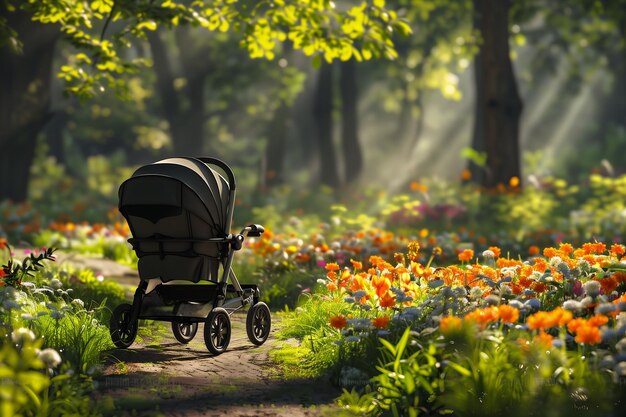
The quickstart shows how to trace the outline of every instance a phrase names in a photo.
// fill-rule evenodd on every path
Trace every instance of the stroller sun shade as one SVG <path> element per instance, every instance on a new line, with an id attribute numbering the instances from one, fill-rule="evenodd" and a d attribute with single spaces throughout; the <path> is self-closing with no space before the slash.
<path id="1" fill-rule="evenodd" d="M 119 210 L 127 220 L 134 237 L 145 237 L 148 233 L 140 230 L 147 221 L 155 225 L 164 219 L 174 217 L 188 217 L 193 214 L 194 222 L 199 220 L 210 227 L 213 237 L 221 237 L 229 233 L 230 226 L 228 212 L 230 186 L 221 175 L 201 161 L 191 158 L 169 158 L 138 168 L 133 175 L 119 187 Z M 181 236 L 181 223 L 177 222 L 176 230 L 158 230 L 159 234 L 174 237 L 191 237 L 192 233 Z M 185 229 L 191 231 L 193 225 L 187 224 Z"/>

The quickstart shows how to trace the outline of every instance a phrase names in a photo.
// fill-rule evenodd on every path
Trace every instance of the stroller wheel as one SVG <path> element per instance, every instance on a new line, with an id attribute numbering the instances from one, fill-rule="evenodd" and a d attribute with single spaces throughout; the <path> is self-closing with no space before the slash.
<path id="1" fill-rule="evenodd" d="M 130 321 L 132 305 L 128 304 L 122 304 L 114 309 L 110 322 L 110 332 L 111 338 L 116 347 L 121 348 L 128 348 L 134 341 L 137 334 L 138 326 L 138 321 L 131 323 Z"/>
<path id="2" fill-rule="evenodd" d="M 271 319 L 269 307 L 263 302 L 258 302 L 249 309 L 247 314 L 246 325 L 247 334 L 250 341 L 257 346 L 264 343 L 269 335 L 271 327 Z"/>
<path id="3" fill-rule="evenodd" d="M 225 351 L 230 341 L 231 335 L 231 328 L 230 317 L 225 309 L 219 307 L 214 309 L 208 314 L 204 328 L 204 335 L 205 343 L 209 351 L 215 355 L 219 355 Z"/>
<path id="4" fill-rule="evenodd" d="M 195 336 L 197 332 L 198 326 L 198 322 L 192 323 L 172 322 L 172 331 L 175 337 L 180 343 L 185 344 L 189 343 Z M 177 303 L 174 309 L 174 315 L 178 315 L 182 303 Z"/>

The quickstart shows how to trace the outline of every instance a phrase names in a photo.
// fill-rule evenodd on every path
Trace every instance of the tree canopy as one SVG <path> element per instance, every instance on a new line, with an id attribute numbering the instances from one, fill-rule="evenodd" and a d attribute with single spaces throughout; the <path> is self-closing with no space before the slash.
<path id="1" fill-rule="evenodd" d="M 220 32 L 233 31 L 239 35 L 241 46 L 247 49 L 251 58 L 274 59 L 285 41 L 308 56 L 314 56 L 313 64 L 319 66 L 322 60 L 329 62 L 336 59 L 347 60 L 353 57 L 359 61 L 379 57 L 395 58 L 397 54 L 392 39 L 393 33 L 410 34 L 410 27 L 396 12 L 387 8 L 384 0 L 365 1 L 349 7 L 339 7 L 329 0 L 274 0 L 252 1 L 222 0 L 215 1 L 131 0 L 103 0 L 83 1 L 65 0 L 21 1 L 7 0 L 4 6 L 9 13 L 0 16 L 0 46 L 7 44 L 18 54 L 22 46 L 19 33 L 11 26 L 10 12 L 24 11 L 31 14 L 34 22 L 56 25 L 77 50 L 60 69 L 60 76 L 66 81 L 67 91 L 82 96 L 90 96 L 106 87 L 113 88 L 122 86 L 119 75 L 150 64 L 149 59 L 132 56 L 129 50 L 135 40 L 145 38 L 147 32 L 154 31 L 161 26 L 171 28 L 186 24 Z"/>

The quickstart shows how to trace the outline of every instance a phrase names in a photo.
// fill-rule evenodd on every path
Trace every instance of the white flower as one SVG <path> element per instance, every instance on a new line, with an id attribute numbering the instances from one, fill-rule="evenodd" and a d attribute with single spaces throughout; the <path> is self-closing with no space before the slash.
<path id="1" fill-rule="evenodd" d="M 479 287 L 475 286 L 477 287 L 472 287 L 469 294 L 470 298 L 477 299 L 483 296 L 483 290 Z"/>
<path id="2" fill-rule="evenodd" d="M 39 357 L 44 363 L 47 368 L 54 368 L 58 366 L 62 361 L 61 357 L 57 351 L 51 348 L 47 348 L 39 352 Z"/>
<path id="3" fill-rule="evenodd" d="M 549 263 L 550 263 L 551 266 L 556 268 L 559 265 L 563 262 L 561 258 L 557 256 L 555 256 L 551 258 Z"/>
<path id="4" fill-rule="evenodd" d="M 27 320 L 29 321 L 34 319 L 34 318 L 31 314 L 25 313 L 21 315 L 22 319 Z"/>
<path id="5" fill-rule="evenodd" d="M 623 337 L 620 341 L 616 343 L 615 347 L 618 352 L 622 353 L 626 353 L 626 336 L 624 339 Z"/>
<path id="6" fill-rule="evenodd" d="M 26 342 L 32 342 L 36 339 L 35 335 L 31 330 L 24 328 L 19 328 L 11 333 L 11 337 L 12 341 L 16 344 L 22 345 Z"/>
<path id="7" fill-rule="evenodd" d="M 501 296 L 510 295 L 512 294 L 512 288 L 508 285 L 506 283 L 502 283 L 500 286 L 500 294 Z"/>
<path id="8" fill-rule="evenodd" d="M 50 281 L 50 285 L 53 289 L 58 290 L 56 289 L 61 289 L 63 285 L 62 286 L 62 282 L 59 279 L 55 278 Z"/>
<path id="9" fill-rule="evenodd" d="M 71 303 L 78 307 L 82 309 L 83 307 L 84 309 L 84 304 L 83 300 L 79 299 L 73 299 Z"/>
<path id="10" fill-rule="evenodd" d="M 584 289 L 586 294 L 591 297 L 596 297 L 598 296 L 600 292 L 601 286 L 600 282 L 594 280 L 590 280 L 584 283 Z"/>
<path id="11" fill-rule="evenodd" d="M 583 307 L 582 303 L 576 300 L 568 300 L 564 302 L 562 307 L 566 310 L 568 310 L 572 312 L 576 312 L 582 309 Z"/>
<path id="12" fill-rule="evenodd" d="M 317 283 L 320 284 L 324 285 L 328 282 L 324 279 L 317 279 Z"/>
<path id="13" fill-rule="evenodd" d="M 483 251 L 482 255 L 484 258 L 493 259 L 495 257 L 495 253 L 493 251 L 489 250 L 484 250 L 486 251 Z"/>

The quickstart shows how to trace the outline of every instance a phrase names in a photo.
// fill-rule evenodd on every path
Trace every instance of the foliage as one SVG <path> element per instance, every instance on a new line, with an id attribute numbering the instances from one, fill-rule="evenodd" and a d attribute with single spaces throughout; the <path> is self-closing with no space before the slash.
<path id="1" fill-rule="evenodd" d="M 108 327 L 102 324 L 104 302 L 86 304 L 79 298 L 71 297 L 75 294 L 71 288 L 63 288 L 62 271 L 51 269 L 43 270 L 42 260 L 51 260 L 53 250 L 43 250 L 40 254 L 30 253 L 23 262 L 16 261 L 10 254 L 3 271 L 11 270 L 0 287 L 0 324 L 3 330 L 0 340 L 0 372 L 2 376 L 0 384 L 0 394 L 3 398 L 1 408 L 2 415 L 35 415 L 40 416 L 97 415 L 88 394 L 93 388 L 89 376 L 102 361 L 102 352 L 112 347 Z"/>
<path id="2" fill-rule="evenodd" d="M 318 1 L 310 3 L 277 1 L 273 2 L 264 1 L 255 3 L 226 1 L 208 4 L 202 0 L 189 3 L 170 1 L 117 1 L 73 2 L 64 0 L 39 2 L 7 2 L 8 11 L 23 10 L 32 14 L 34 22 L 59 25 L 62 32 L 77 49 L 77 53 L 71 56 L 66 65 L 62 66 L 59 76 L 67 82 L 69 92 L 85 96 L 91 96 L 106 85 L 110 88 L 120 88 L 119 75 L 131 71 L 135 72 L 148 63 L 144 58 L 127 59 L 120 51 L 129 48 L 135 40 L 145 38 L 147 31 L 155 31 L 159 26 L 170 27 L 187 24 L 204 28 L 210 31 L 234 31 L 240 35 L 242 45 L 248 50 L 251 58 L 274 59 L 282 42 L 289 40 L 294 49 L 302 50 L 308 56 L 316 54 L 314 61 L 355 58 L 360 60 L 383 56 L 394 58 L 398 55 L 391 40 L 391 33 L 395 31 L 405 35 L 410 33 L 410 28 L 395 11 L 386 9 L 384 0 L 361 3 L 339 12 L 330 1 Z M 20 49 L 19 35 L 10 26 L 10 21 L 0 21 L 1 42 L 10 44 L 16 51 Z M 113 33 L 106 39 L 107 30 Z"/>

